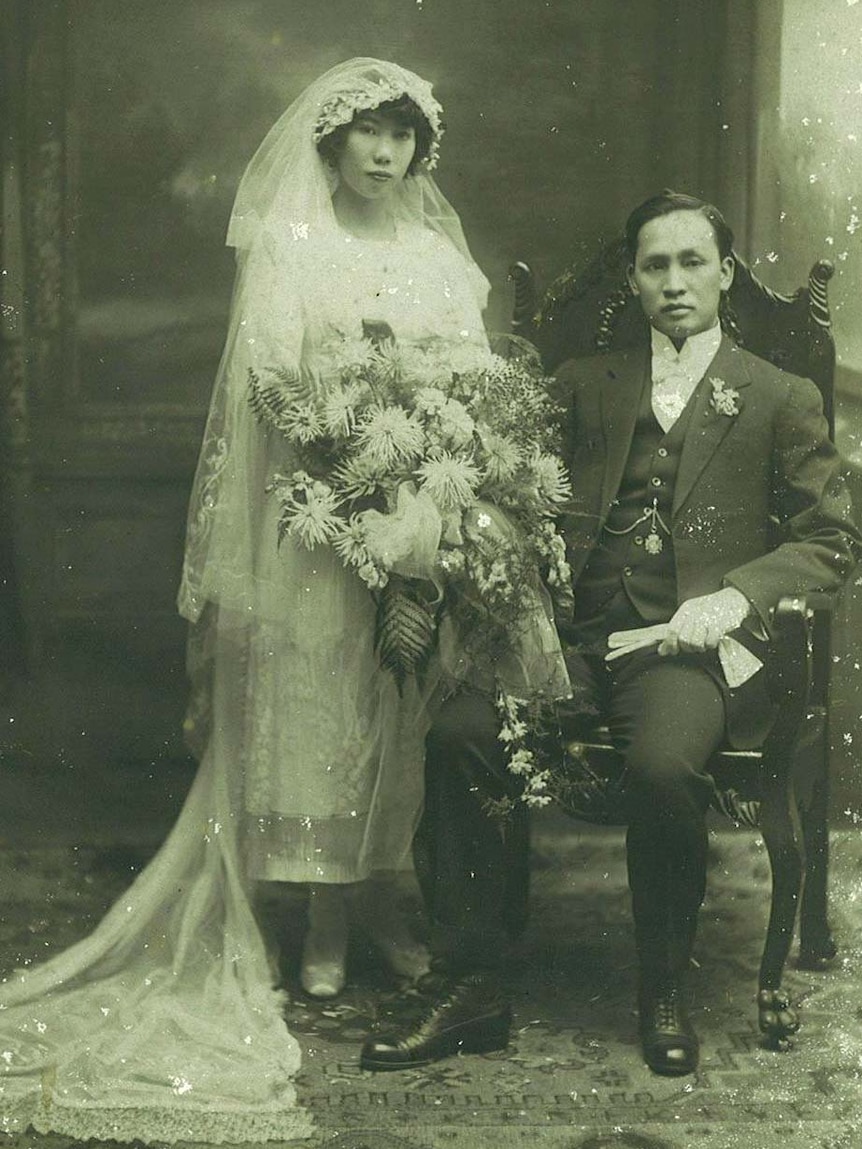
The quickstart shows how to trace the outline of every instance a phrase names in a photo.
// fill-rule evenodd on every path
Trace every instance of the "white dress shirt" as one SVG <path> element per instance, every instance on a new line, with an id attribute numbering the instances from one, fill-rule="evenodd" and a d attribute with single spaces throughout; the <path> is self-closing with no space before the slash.
<path id="1" fill-rule="evenodd" d="M 652 409 L 663 431 L 667 433 L 682 413 L 692 394 L 717 353 L 722 337 L 720 325 L 717 321 L 712 328 L 688 337 L 678 352 L 669 337 L 652 327 L 651 334 L 652 358 Z"/>

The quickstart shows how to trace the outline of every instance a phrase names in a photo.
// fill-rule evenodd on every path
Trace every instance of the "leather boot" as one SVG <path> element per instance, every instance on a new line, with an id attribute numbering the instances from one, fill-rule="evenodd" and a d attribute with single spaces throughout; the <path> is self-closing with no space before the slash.
<path id="1" fill-rule="evenodd" d="M 698 1066 L 699 1042 L 682 1001 L 682 996 L 679 986 L 672 980 L 662 985 L 642 987 L 639 996 L 639 1027 L 644 1058 L 651 1071 L 663 1076 L 678 1076 L 692 1073 Z"/>
<path id="2" fill-rule="evenodd" d="M 423 1066 L 457 1053 L 482 1053 L 505 1048 L 508 1043 L 512 1017 L 510 1005 L 495 974 L 476 972 L 449 982 L 442 992 L 436 994 L 430 1006 L 417 1023 L 401 1031 L 370 1035 L 363 1045 L 360 1057 L 360 1068 L 373 1071 L 388 1071 Z"/>

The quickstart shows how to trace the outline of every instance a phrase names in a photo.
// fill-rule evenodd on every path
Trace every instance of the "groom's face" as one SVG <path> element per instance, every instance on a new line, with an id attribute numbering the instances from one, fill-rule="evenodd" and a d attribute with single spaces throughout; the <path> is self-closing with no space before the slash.
<path id="1" fill-rule="evenodd" d="M 651 324 L 669 337 L 679 340 L 709 329 L 717 322 L 721 293 L 729 288 L 733 277 L 733 260 L 729 257 L 722 259 L 711 223 L 699 211 L 679 210 L 649 221 L 641 228 L 635 260 L 629 271 L 629 281 Z"/>

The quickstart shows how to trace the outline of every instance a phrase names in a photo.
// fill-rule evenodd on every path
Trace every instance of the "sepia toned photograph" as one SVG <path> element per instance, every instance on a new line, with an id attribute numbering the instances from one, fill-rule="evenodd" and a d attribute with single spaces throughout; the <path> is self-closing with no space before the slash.
<path id="1" fill-rule="evenodd" d="M 1 0 L 0 42 L 0 1149 L 279 1149 L 855 1149 L 862 1124 L 862 1 L 828 0 Z"/>

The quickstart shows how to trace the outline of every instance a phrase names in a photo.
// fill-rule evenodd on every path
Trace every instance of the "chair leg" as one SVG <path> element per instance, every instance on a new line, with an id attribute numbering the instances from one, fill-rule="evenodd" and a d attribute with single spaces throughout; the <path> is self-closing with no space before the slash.
<path id="1" fill-rule="evenodd" d="M 811 792 L 800 811 L 805 857 L 805 879 L 800 912 L 800 944 L 797 964 L 800 969 L 823 970 L 836 957 L 837 950 L 828 919 L 828 884 L 829 850 L 828 814 L 829 806 L 829 774 L 828 745 L 825 739 L 825 723 L 820 719 L 819 734 L 810 747 L 811 753 L 805 756 L 804 764 L 812 779 Z"/>
<path id="2" fill-rule="evenodd" d="M 758 1002 L 759 1024 L 765 1045 L 771 1048 L 781 1048 L 798 1027 L 798 1019 L 781 988 L 782 977 L 793 937 L 802 879 L 803 862 L 793 788 L 786 771 L 766 778 L 761 800 L 761 829 L 770 859 L 772 874 L 772 897 L 767 935 L 760 967 Z"/>

